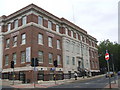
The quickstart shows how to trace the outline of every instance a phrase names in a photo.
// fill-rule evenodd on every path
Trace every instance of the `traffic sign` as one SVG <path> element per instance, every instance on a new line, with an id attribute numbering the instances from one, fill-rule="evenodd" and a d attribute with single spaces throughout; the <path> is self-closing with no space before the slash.
<path id="1" fill-rule="evenodd" d="M 109 60 L 109 53 L 106 53 L 105 55 L 105 59 L 108 60 Z"/>

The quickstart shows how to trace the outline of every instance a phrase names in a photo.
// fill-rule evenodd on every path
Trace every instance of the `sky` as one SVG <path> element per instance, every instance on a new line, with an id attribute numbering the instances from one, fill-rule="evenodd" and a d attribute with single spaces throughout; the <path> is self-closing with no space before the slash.
<path id="1" fill-rule="evenodd" d="M 94 37 L 98 40 L 98 44 L 101 41 L 108 39 L 112 42 L 118 42 L 118 4 L 119 0 L 0 0 L 0 16 L 4 15 L 8 15 L 13 13 L 18 10 L 32 3 L 35 4 L 40 7 L 51 13 L 60 18 L 62 18 L 63 17 L 72 22 L 83 29 L 87 31 L 88 34 Z"/>

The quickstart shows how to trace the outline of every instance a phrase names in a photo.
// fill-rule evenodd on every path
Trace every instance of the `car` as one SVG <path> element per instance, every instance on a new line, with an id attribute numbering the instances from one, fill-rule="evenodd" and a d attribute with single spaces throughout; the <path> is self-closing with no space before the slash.
<path id="1" fill-rule="evenodd" d="M 119 70 L 117 74 L 120 75 L 120 71 Z"/>
<path id="2" fill-rule="evenodd" d="M 106 78 L 109 77 L 113 77 L 114 76 L 114 72 L 107 72 L 105 76 Z"/>

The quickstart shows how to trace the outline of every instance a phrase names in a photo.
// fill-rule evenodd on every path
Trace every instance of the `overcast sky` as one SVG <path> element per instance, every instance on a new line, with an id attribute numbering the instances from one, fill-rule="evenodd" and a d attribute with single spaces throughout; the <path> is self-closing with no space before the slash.
<path id="1" fill-rule="evenodd" d="M 0 16 L 4 15 L 8 15 L 28 5 L 32 3 L 35 4 L 49 12 L 60 18 L 63 17 L 74 23 L 88 32 L 88 34 L 92 35 L 93 37 L 97 38 L 98 41 L 102 41 L 108 39 L 113 42 L 118 42 L 118 1 L 120 0 L 0 0 Z"/>

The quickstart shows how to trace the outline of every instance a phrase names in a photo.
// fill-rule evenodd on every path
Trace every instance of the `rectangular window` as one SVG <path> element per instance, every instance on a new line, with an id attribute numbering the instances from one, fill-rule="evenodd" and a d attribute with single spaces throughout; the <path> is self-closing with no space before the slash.
<path id="1" fill-rule="evenodd" d="M 18 26 L 18 20 L 15 20 L 14 25 L 15 28 L 19 27 Z"/>
<path id="2" fill-rule="evenodd" d="M 38 57 L 39 63 L 43 63 L 43 51 L 38 51 Z"/>
<path id="3" fill-rule="evenodd" d="M 43 46 L 43 35 L 42 34 L 38 34 L 38 44 L 42 44 Z"/>
<path id="4" fill-rule="evenodd" d="M 13 53 L 13 59 L 15 65 L 16 63 L 17 56 L 16 53 Z"/>
<path id="5" fill-rule="evenodd" d="M 51 47 L 52 47 L 52 37 L 48 37 L 48 46 Z"/>
<path id="6" fill-rule="evenodd" d="M 13 38 L 13 46 L 17 46 L 17 36 L 16 36 L 14 37 Z"/>
<path id="7" fill-rule="evenodd" d="M 43 19 L 40 15 L 38 18 L 38 23 L 39 25 L 43 25 Z"/>
<path id="8" fill-rule="evenodd" d="M 78 41 L 78 33 L 76 33 L 76 38 Z"/>
<path id="9" fill-rule="evenodd" d="M 73 31 L 71 31 L 71 36 L 73 39 Z"/>
<path id="10" fill-rule="evenodd" d="M 6 42 L 6 48 L 9 48 L 10 46 L 10 39 L 7 39 Z"/>
<path id="11" fill-rule="evenodd" d="M 9 62 L 9 56 L 7 54 L 5 57 L 5 66 L 7 66 Z"/>
<path id="12" fill-rule="evenodd" d="M 60 49 L 60 40 L 57 40 L 57 49 Z"/>
<path id="13" fill-rule="evenodd" d="M 22 18 L 22 25 L 25 25 L 27 21 L 27 17 L 25 16 L 23 17 Z"/>
<path id="14" fill-rule="evenodd" d="M 66 35 L 68 35 L 68 29 L 66 27 L 65 30 Z"/>
<path id="15" fill-rule="evenodd" d="M 69 64 L 69 56 L 66 56 L 66 64 L 70 65 Z"/>
<path id="16" fill-rule="evenodd" d="M 56 32 L 60 33 L 60 29 L 59 25 L 56 25 Z"/>
<path id="17" fill-rule="evenodd" d="M 48 21 L 48 29 L 52 29 L 52 22 L 50 21 Z"/>
<path id="18" fill-rule="evenodd" d="M 69 51 L 70 46 L 70 42 L 66 42 L 66 50 Z"/>
<path id="19" fill-rule="evenodd" d="M 57 55 L 57 62 L 59 66 L 61 63 L 61 56 L 59 55 Z"/>
<path id="20" fill-rule="evenodd" d="M 25 59 L 26 59 L 25 55 L 25 51 L 21 52 L 21 63 L 25 63 Z"/>
<path id="21" fill-rule="evenodd" d="M 26 44 L 26 34 L 22 34 L 22 39 L 21 44 Z"/>
<path id="22" fill-rule="evenodd" d="M 72 57 L 72 65 L 75 65 L 75 57 Z"/>
<path id="23" fill-rule="evenodd" d="M 12 30 L 11 29 L 11 24 L 9 22 L 8 27 L 8 31 Z"/>
<path id="24" fill-rule="evenodd" d="M 51 53 L 50 52 L 48 57 L 49 59 L 49 64 L 52 64 L 53 62 L 53 54 Z"/>

